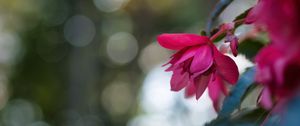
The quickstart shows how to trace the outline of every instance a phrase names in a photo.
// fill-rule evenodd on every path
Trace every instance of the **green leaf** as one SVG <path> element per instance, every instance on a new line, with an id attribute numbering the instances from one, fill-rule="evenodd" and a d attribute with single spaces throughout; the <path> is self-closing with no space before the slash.
<path id="1" fill-rule="evenodd" d="M 269 112 L 262 108 L 255 108 L 253 109 L 245 109 L 241 110 L 231 117 L 232 122 L 237 123 L 247 123 L 251 122 L 252 124 L 259 125 L 265 120 L 267 115 L 268 115 Z"/>
<path id="2" fill-rule="evenodd" d="M 233 115 L 229 117 L 219 117 L 206 124 L 206 126 L 258 126 L 262 124 L 262 123 L 266 118 L 269 112 L 261 108 L 255 108 L 251 109 L 244 109 L 239 111 Z"/>
<path id="3" fill-rule="evenodd" d="M 247 16 L 249 12 L 252 8 L 250 8 L 248 9 L 236 17 L 233 21 L 236 21 L 246 18 L 246 16 Z"/>
<path id="4" fill-rule="evenodd" d="M 242 96 L 241 101 L 243 102 L 246 98 L 248 96 L 256 89 L 258 88 L 258 84 L 256 83 L 254 83 L 250 85 L 247 89 L 244 95 Z"/>
<path id="5" fill-rule="evenodd" d="M 230 116 L 231 113 L 237 108 L 238 108 L 241 103 L 241 100 L 243 96 L 251 84 L 253 84 L 254 80 L 255 67 L 254 69 L 254 67 L 249 69 L 243 74 L 242 74 L 236 85 L 234 86 L 232 91 L 230 92 L 229 96 L 226 97 L 223 103 L 223 105 L 221 111 L 219 112 L 219 116 L 224 117 Z"/>
<path id="6" fill-rule="evenodd" d="M 205 124 L 205 126 L 232 126 L 233 125 L 232 122 L 231 122 L 229 117 L 219 117 L 215 119 L 210 122 Z"/>
<path id="7" fill-rule="evenodd" d="M 226 33 L 224 33 L 220 35 L 212 42 L 219 42 L 220 41 L 226 37 Z"/>
<path id="8" fill-rule="evenodd" d="M 244 54 L 249 60 L 253 60 L 253 59 L 256 55 L 258 52 L 264 45 L 260 40 L 256 39 L 249 38 L 245 40 L 240 43 L 238 47 L 238 51 L 240 54 Z"/>

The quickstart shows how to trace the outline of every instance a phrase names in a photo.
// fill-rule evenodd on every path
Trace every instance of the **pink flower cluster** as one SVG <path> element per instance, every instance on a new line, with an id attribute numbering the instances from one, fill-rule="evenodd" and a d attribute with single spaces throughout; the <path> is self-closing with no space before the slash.
<path id="1" fill-rule="evenodd" d="M 255 59 L 257 66 L 256 81 L 263 84 L 264 88 L 260 98 L 260 102 L 264 107 L 269 109 L 272 108 L 274 103 L 282 102 L 291 97 L 300 90 L 300 23 L 300 0 L 260 0 L 256 6 L 251 10 L 247 17 L 246 21 L 249 23 L 254 23 L 258 27 L 266 29 L 269 35 L 271 42 L 268 46 L 262 49 L 256 57 Z"/>
<path id="2" fill-rule="evenodd" d="M 238 69 L 234 61 L 229 57 L 219 52 L 215 46 L 209 38 L 205 36 L 201 36 L 194 34 L 160 34 L 157 39 L 160 45 L 165 48 L 178 51 L 171 57 L 171 60 L 167 63 L 172 65 L 165 71 L 174 71 L 171 80 L 171 91 L 178 91 L 185 88 L 185 93 L 187 97 L 195 95 L 198 100 L 208 86 L 209 95 L 213 102 L 215 110 L 219 110 L 219 106 L 220 96 L 223 94 L 227 95 L 227 90 L 225 86 L 225 81 L 231 84 L 235 84 L 239 76 Z"/>

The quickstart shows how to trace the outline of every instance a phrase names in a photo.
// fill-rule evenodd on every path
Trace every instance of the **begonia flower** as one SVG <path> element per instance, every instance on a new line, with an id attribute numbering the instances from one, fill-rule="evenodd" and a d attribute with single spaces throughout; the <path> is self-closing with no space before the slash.
<path id="1" fill-rule="evenodd" d="M 171 91 L 178 91 L 185 88 L 185 93 L 187 97 L 191 96 L 195 94 L 198 100 L 208 86 L 209 95 L 213 102 L 215 110 L 218 110 L 219 106 L 219 101 L 221 94 L 227 94 L 227 92 L 224 81 L 230 84 L 235 84 L 237 81 L 239 76 L 238 69 L 234 61 L 229 57 L 219 52 L 215 46 L 209 38 L 205 36 L 201 36 L 194 34 L 181 34 L 162 34 L 157 37 L 158 43 L 164 48 L 177 51 L 171 58 L 171 60 L 167 63 L 172 65 L 165 71 L 174 71 L 171 80 Z"/>
<path id="2" fill-rule="evenodd" d="M 271 44 L 261 50 L 257 55 L 255 59 L 256 65 L 257 63 L 256 81 L 265 86 L 262 92 L 259 100 L 263 107 L 270 109 L 274 107 L 273 103 L 283 101 L 285 101 L 295 95 L 295 93 L 299 91 L 300 79 L 298 76 L 300 75 L 300 36 L 299 38 L 300 32 L 300 14 L 300 0 L 259 0 L 258 4 L 250 11 L 246 18 L 246 23 L 254 23 L 257 27 L 265 29 L 268 33 L 271 41 Z"/>
<path id="3" fill-rule="evenodd" d="M 260 97 L 260 102 L 264 108 L 269 109 L 273 108 L 273 97 L 277 102 L 288 99 L 295 95 L 300 88 L 300 77 L 299 79 L 300 71 L 300 51 L 293 48 L 287 49 L 281 46 L 273 44 L 262 49 L 258 54 L 255 59 L 256 65 L 257 63 L 256 81 L 264 85 L 263 91 Z"/>
<path id="4" fill-rule="evenodd" d="M 300 14 L 299 16 L 300 10 L 300 1 L 298 0 L 259 0 L 259 1 L 249 13 L 247 17 L 246 18 L 246 23 L 255 23 L 257 27 L 258 26 L 261 27 L 266 28 L 273 43 L 278 43 L 282 45 L 285 45 L 290 44 L 299 46 L 300 44 L 300 36 L 299 38 L 300 30 Z"/>

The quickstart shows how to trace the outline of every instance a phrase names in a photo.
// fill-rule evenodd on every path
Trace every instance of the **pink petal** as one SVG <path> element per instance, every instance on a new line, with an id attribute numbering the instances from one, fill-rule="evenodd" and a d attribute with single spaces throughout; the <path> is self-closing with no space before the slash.
<path id="1" fill-rule="evenodd" d="M 258 64 L 258 65 L 263 66 L 269 65 L 270 63 L 274 62 L 280 58 L 283 57 L 284 53 L 283 51 L 279 49 L 280 47 L 272 45 L 268 45 L 270 46 L 267 46 L 260 50 L 256 57 L 255 58 L 255 62 L 259 63 Z M 271 54 L 273 55 L 270 55 Z"/>
<path id="2" fill-rule="evenodd" d="M 210 97 L 213 102 L 213 104 L 215 111 L 218 111 L 219 109 L 219 101 L 221 93 L 221 86 L 220 88 L 221 84 L 220 83 L 222 82 L 219 77 L 215 77 L 217 78 L 215 80 L 210 82 L 208 86 L 208 92 Z"/>
<path id="3" fill-rule="evenodd" d="M 174 54 L 171 56 L 171 60 L 167 63 L 162 66 L 165 66 L 169 64 L 171 64 L 171 66 L 164 71 L 172 71 L 178 67 L 180 65 L 174 65 L 182 56 L 186 50 L 182 50 L 178 51 Z"/>
<path id="4" fill-rule="evenodd" d="M 285 60 L 286 61 L 284 58 L 280 58 L 282 59 L 278 59 L 277 62 L 274 63 L 274 69 L 275 79 L 277 83 L 278 84 L 280 84 L 277 86 L 282 86 L 282 85 L 284 82 L 284 71 L 286 64 Z"/>
<path id="5" fill-rule="evenodd" d="M 237 82 L 239 75 L 238 68 L 234 61 L 229 57 L 220 53 L 218 50 L 214 49 L 214 55 L 217 66 L 217 71 L 220 76 L 225 80 L 231 84 L 235 84 Z"/>
<path id="6" fill-rule="evenodd" d="M 157 37 L 158 42 L 162 47 L 173 50 L 179 50 L 189 46 L 199 45 L 207 43 L 209 40 L 209 38 L 205 36 L 200 36 L 196 34 L 188 34 L 182 33 L 178 33 L 176 34 L 162 34 Z"/>
<path id="7" fill-rule="evenodd" d="M 175 70 L 178 66 L 172 65 L 165 70 L 167 72 Z"/>
<path id="8" fill-rule="evenodd" d="M 199 48 L 200 47 L 193 47 L 191 48 L 187 50 L 185 50 L 187 51 L 183 53 L 185 54 L 182 54 L 182 56 L 180 58 L 175 64 L 179 64 L 194 56 Z"/>
<path id="9" fill-rule="evenodd" d="M 221 90 L 225 96 L 228 96 L 229 92 L 228 94 L 228 90 L 225 85 L 223 81 L 221 80 L 219 83 L 219 85 L 221 89 Z"/>
<path id="10" fill-rule="evenodd" d="M 260 50 L 261 51 L 256 55 L 255 60 L 257 64 L 256 81 L 266 84 L 269 83 L 275 79 L 277 84 L 282 84 L 284 79 L 283 72 L 285 64 L 285 59 L 284 52 L 280 49 L 279 49 L 280 47 L 272 45 L 270 45 Z M 273 78 L 273 77 L 273 72 L 275 76 L 275 78 Z"/>
<path id="11" fill-rule="evenodd" d="M 256 81 L 261 83 L 266 84 L 270 83 L 272 80 L 272 75 L 271 68 L 269 66 L 261 67 L 258 66 L 257 68 L 258 68 L 255 75 L 255 79 Z"/>
<path id="12" fill-rule="evenodd" d="M 185 89 L 185 97 L 188 98 L 194 95 L 195 95 L 196 92 L 196 88 L 194 84 L 190 82 L 189 83 Z"/>
<path id="13" fill-rule="evenodd" d="M 186 72 L 185 71 L 182 75 L 182 71 L 180 68 L 179 70 L 175 70 L 172 76 L 171 81 L 171 90 L 174 91 L 178 91 L 185 87 L 188 83 L 189 79 L 189 74 Z"/>
<path id="14" fill-rule="evenodd" d="M 218 74 L 215 74 L 215 80 L 211 80 L 214 81 L 216 81 L 214 82 L 218 84 L 218 86 L 224 95 L 228 95 L 228 91 L 225 85 L 225 84 L 222 79 Z"/>
<path id="15" fill-rule="evenodd" d="M 248 14 L 245 20 L 246 25 L 247 24 L 251 24 L 254 23 L 257 19 L 257 11 L 259 11 L 255 8 L 252 8 Z"/>
<path id="16" fill-rule="evenodd" d="M 205 90 L 208 85 L 209 82 L 211 78 L 211 75 L 203 75 L 199 77 L 194 80 L 194 84 L 196 87 L 196 98 L 197 100 L 201 97 Z"/>
<path id="17" fill-rule="evenodd" d="M 271 109 L 273 105 L 272 103 L 271 96 L 270 92 L 268 88 L 264 88 L 262 92 L 260 97 L 259 102 L 265 109 Z"/>
<path id="18" fill-rule="evenodd" d="M 211 47 L 207 45 L 202 45 L 204 46 L 200 46 L 194 57 L 190 67 L 190 72 L 193 73 L 202 73 L 206 71 L 212 66 L 213 62 L 212 52 Z"/>
<path id="19" fill-rule="evenodd" d="M 170 57 L 172 59 L 170 61 L 163 65 L 164 66 L 168 65 L 169 64 L 174 64 L 179 60 L 186 50 L 180 50 L 175 53 Z"/>
<path id="20" fill-rule="evenodd" d="M 238 38 L 236 37 L 235 36 L 231 42 L 230 41 L 230 46 L 232 53 L 235 57 L 238 55 L 238 49 L 237 51 L 238 47 Z"/>

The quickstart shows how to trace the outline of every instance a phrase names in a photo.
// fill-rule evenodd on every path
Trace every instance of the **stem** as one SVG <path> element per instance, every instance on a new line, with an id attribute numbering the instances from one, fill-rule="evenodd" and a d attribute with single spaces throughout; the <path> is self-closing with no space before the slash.
<path id="1" fill-rule="evenodd" d="M 226 29 L 222 28 L 222 26 L 220 26 L 221 28 L 220 29 L 217 33 L 213 34 L 210 38 L 211 41 L 213 41 L 221 35 L 231 29 Z M 239 26 L 244 23 L 245 19 L 239 19 L 241 20 L 237 20 L 232 23 L 234 23 L 234 27 L 233 30 L 237 28 Z"/>
<path id="2" fill-rule="evenodd" d="M 220 0 L 216 5 L 215 9 L 213 11 L 210 15 L 207 23 L 206 30 L 208 36 L 212 36 L 210 35 L 210 31 L 214 23 L 217 18 L 223 11 L 233 0 Z"/>
<path id="3" fill-rule="evenodd" d="M 213 35 L 212 36 L 211 38 L 210 36 L 210 40 L 213 41 L 221 35 L 227 31 L 225 30 L 219 30 L 218 32 Z"/>

